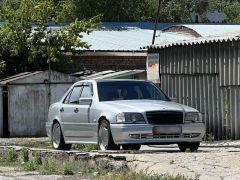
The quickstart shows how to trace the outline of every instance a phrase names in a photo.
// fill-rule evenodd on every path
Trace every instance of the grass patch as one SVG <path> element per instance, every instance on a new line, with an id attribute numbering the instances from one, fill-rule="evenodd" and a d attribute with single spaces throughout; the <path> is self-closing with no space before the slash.
<path id="1" fill-rule="evenodd" d="M 30 148 L 36 148 L 51 149 L 52 147 L 51 142 L 48 140 L 44 141 L 27 141 L 22 144 L 22 146 Z"/>
<path id="2" fill-rule="evenodd" d="M 0 165 L 5 166 L 16 166 L 18 164 L 17 153 L 15 149 L 11 148 L 2 156 L 0 156 Z"/>
<path id="3" fill-rule="evenodd" d="M 73 167 L 69 164 L 68 163 L 64 163 L 63 172 L 64 175 L 73 175 L 74 174 L 73 170 Z"/>
<path id="4" fill-rule="evenodd" d="M 37 170 L 39 166 L 36 162 L 31 160 L 32 161 L 29 161 L 23 164 L 23 169 L 27 171 L 33 171 Z"/>
<path id="5" fill-rule="evenodd" d="M 99 150 L 98 145 L 92 144 L 88 145 L 82 144 L 73 144 L 72 146 L 72 150 L 78 150 L 89 151 L 98 150 L 98 148 Z"/>
<path id="6" fill-rule="evenodd" d="M 26 148 L 22 150 L 18 154 L 15 149 L 10 149 L 2 156 L 0 156 L 0 165 L 14 166 L 19 168 L 20 170 L 31 171 L 37 171 L 43 175 L 50 175 L 54 174 L 59 175 L 75 175 L 74 167 L 70 166 L 72 165 L 68 163 L 58 164 L 54 161 L 47 161 L 41 162 L 41 156 L 39 151 L 33 151 L 31 159 L 25 158 L 26 162 L 18 158 L 18 155 L 21 154 L 21 156 L 28 152 Z M 106 180 L 198 180 L 200 177 L 191 178 L 180 175 L 175 176 L 167 175 L 149 175 L 144 172 L 137 173 L 132 171 L 126 170 L 114 171 L 110 171 L 105 169 L 93 168 L 86 166 L 81 173 L 81 177 L 86 177 L 87 179 Z M 170 163 L 174 163 L 173 159 Z"/>
<path id="7" fill-rule="evenodd" d="M 89 171 L 84 173 L 86 177 L 90 177 L 90 179 L 101 180 L 199 180 L 199 177 L 197 176 L 194 178 L 184 177 L 186 176 L 180 175 L 174 176 L 165 174 L 163 175 L 148 175 L 144 172 L 137 173 L 132 171 L 125 171 L 115 172 L 101 171 L 99 172 Z"/>
<path id="8" fill-rule="evenodd" d="M 47 162 L 49 161 L 45 162 L 39 167 L 40 174 L 45 175 L 60 174 L 62 174 L 61 171 L 60 167 L 53 161 L 51 161 Z"/>

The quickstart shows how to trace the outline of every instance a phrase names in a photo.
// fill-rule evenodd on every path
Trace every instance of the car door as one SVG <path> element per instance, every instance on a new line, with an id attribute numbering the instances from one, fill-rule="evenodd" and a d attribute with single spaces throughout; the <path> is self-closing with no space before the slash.
<path id="1" fill-rule="evenodd" d="M 91 122 L 90 118 L 91 104 L 85 103 L 80 104 L 82 103 L 80 101 L 79 108 L 79 113 L 81 114 L 80 118 L 81 128 L 82 132 L 84 132 L 84 136 L 81 136 L 85 139 L 84 140 L 91 142 L 96 142 L 96 140 L 95 133 L 96 135 L 95 129 L 96 123 Z M 92 101 L 93 96 L 92 83 L 85 83 L 83 86 L 83 88 L 81 94 L 80 99 L 91 99 Z"/>
<path id="2" fill-rule="evenodd" d="M 79 99 L 83 86 L 81 85 L 77 85 L 79 86 L 74 86 L 64 100 L 62 104 L 62 107 L 60 107 L 60 114 L 62 125 L 62 127 L 63 133 L 68 142 L 69 141 L 77 141 L 81 135 L 81 133 L 82 132 L 78 131 L 79 127 L 80 123 L 79 125 L 80 119 L 79 112 L 78 107 L 79 109 Z"/>

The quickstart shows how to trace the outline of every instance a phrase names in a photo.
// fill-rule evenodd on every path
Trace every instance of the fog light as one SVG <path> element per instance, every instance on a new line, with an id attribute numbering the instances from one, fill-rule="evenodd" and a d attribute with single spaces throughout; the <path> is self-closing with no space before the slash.
<path id="1" fill-rule="evenodd" d="M 130 134 L 129 136 L 132 138 L 136 139 L 140 139 L 140 134 Z"/>

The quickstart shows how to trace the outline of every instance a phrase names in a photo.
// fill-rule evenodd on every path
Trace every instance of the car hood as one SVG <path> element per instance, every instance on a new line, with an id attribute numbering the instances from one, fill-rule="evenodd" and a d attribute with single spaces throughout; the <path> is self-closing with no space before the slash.
<path id="1" fill-rule="evenodd" d="M 119 101 L 106 101 L 101 103 L 106 105 L 108 105 L 106 106 L 119 110 L 117 111 L 126 112 L 137 112 L 156 111 L 177 111 L 194 112 L 198 112 L 197 110 L 188 106 L 187 106 L 170 101 L 151 100 L 123 100 Z"/>

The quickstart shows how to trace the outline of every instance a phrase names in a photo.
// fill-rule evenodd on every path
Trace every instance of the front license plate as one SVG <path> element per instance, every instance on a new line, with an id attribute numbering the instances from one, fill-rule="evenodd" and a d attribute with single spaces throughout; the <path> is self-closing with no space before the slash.
<path id="1" fill-rule="evenodd" d="M 181 134 L 182 130 L 182 127 L 180 126 L 169 127 L 168 125 L 167 127 L 161 126 L 154 126 L 152 130 L 153 134 Z"/>

